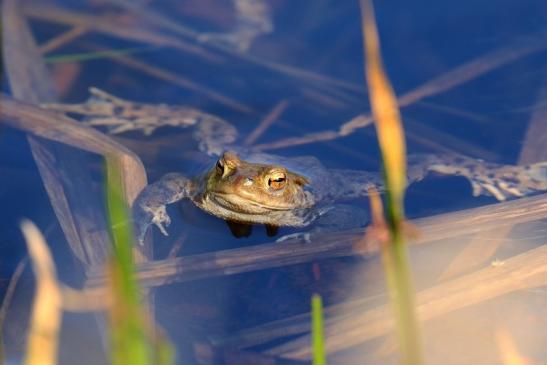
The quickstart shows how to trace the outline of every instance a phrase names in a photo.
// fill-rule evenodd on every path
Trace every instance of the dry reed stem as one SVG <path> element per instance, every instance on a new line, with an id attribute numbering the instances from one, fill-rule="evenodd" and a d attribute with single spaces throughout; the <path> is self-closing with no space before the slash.
<path id="1" fill-rule="evenodd" d="M 188 237 L 188 233 L 183 233 L 176 239 L 168 254 L 166 258 L 171 259 L 177 257 L 178 254 L 182 248 Z"/>
<path id="2" fill-rule="evenodd" d="M 2 305 L 0 307 L 0 332 L 2 331 L 7 312 L 9 308 L 18 282 L 25 269 L 27 258 L 23 258 L 17 265 L 10 280 L 2 301 Z"/>
<path id="3" fill-rule="evenodd" d="M 326 258 L 363 254 L 355 251 L 353 246 L 363 238 L 364 229 L 354 229 L 346 231 L 322 234 L 320 240 L 315 240 L 313 245 L 295 241 L 288 241 L 280 245 L 276 243 L 269 243 L 240 248 L 156 261 L 138 265 L 138 276 L 143 286 L 157 286 L 211 277 L 228 275 L 319 260 Z M 547 215 L 547 194 L 541 195 L 465 210 L 410 221 L 422 234 L 408 244 L 418 245 L 476 233 L 497 227 L 511 226 L 520 223 L 541 219 Z M 94 286 L 102 284 L 104 279 L 102 267 L 96 267 L 90 271 L 88 285 Z M 377 245 L 368 245 L 371 249 L 366 253 L 371 255 L 377 252 Z"/>
<path id="4" fill-rule="evenodd" d="M 16 267 L 10 280 L 0 307 L 0 364 L 4 364 L 5 360 L 4 355 L 4 346 L 3 339 L 4 325 L 7 314 L 10 307 L 13 296 L 19 280 L 24 271 L 26 264 L 26 257 L 20 261 Z"/>
<path id="5" fill-rule="evenodd" d="M 245 146 L 249 146 L 253 144 L 275 121 L 279 119 L 279 118 L 287 108 L 289 106 L 289 102 L 287 99 L 283 99 L 275 105 L 275 107 L 261 120 L 257 126 L 247 137 L 243 142 Z"/>
<path id="6" fill-rule="evenodd" d="M 459 117 L 483 124 L 487 124 L 491 125 L 498 122 L 497 120 L 484 114 L 472 111 L 467 110 L 460 107 L 453 107 L 442 104 L 435 102 L 430 102 L 420 101 L 415 103 L 415 105 L 421 107 L 440 112 L 442 113 Z"/>
<path id="7" fill-rule="evenodd" d="M 398 99 L 398 104 L 400 108 L 411 105 L 421 100 L 447 91 L 507 64 L 545 48 L 547 43 L 544 39 L 540 41 L 532 41 L 528 44 L 524 45 L 520 42 L 514 45 L 497 49 L 462 65 L 439 76 L 402 95 Z M 330 140 L 346 136 L 354 132 L 358 129 L 369 126 L 372 122 L 372 114 L 362 114 L 343 124 L 338 131 L 329 130 L 311 133 L 307 135 L 299 137 L 293 137 L 259 145 L 254 147 L 263 150 L 276 149 L 305 144 Z"/>
<path id="8" fill-rule="evenodd" d="M 253 109 L 249 106 L 236 100 L 226 96 L 212 89 L 202 85 L 173 72 L 151 65 L 128 56 L 113 53 L 110 57 L 113 60 L 118 63 L 142 72 L 163 81 L 165 81 L 192 91 L 198 94 L 201 94 L 210 99 L 235 110 L 242 113 L 250 114 L 254 113 Z M 114 51 L 110 49 L 100 46 L 91 46 L 90 48 L 94 51 Z"/>
<path id="9" fill-rule="evenodd" d="M 477 234 L 454 259 L 440 276 L 439 280 L 444 280 L 468 271 L 472 269 L 477 268 L 493 256 L 504 240 L 514 227 L 508 226 L 503 228 L 497 228 Z M 518 161 L 519 166 L 547 160 L 547 123 L 545 123 L 547 116 L 547 110 L 541 107 L 541 105 L 547 97 L 547 75 L 545 75 L 543 84 L 540 88 L 536 102 L 537 108 L 535 108 L 530 120 L 527 130 L 524 142 Z"/>
<path id="10" fill-rule="evenodd" d="M 119 21 L 106 16 L 96 16 L 84 14 L 57 7 L 50 3 L 46 4 L 44 2 L 30 1 L 25 1 L 23 8 L 25 14 L 30 17 L 50 22 L 73 26 L 74 27 L 86 27 L 99 33 L 123 39 L 154 45 L 171 47 L 182 51 L 188 53 L 194 54 L 210 62 L 218 63 L 223 60 L 221 56 L 213 54 L 202 47 L 185 42 L 179 38 L 166 35 L 143 27 L 139 25 L 128 25 L 120 26 Z"/>
<path id="11" fill-rule="evenodd" d="M 499 265 L 492 266 L 425 290 L 418 293 L 416 297 L 418 315 L 421 321 L 426 321 L 456 310 L 483 302 L 487 300 L 519 290 L 534 288 L 547 284 L 547 244 L 518 255 L 506 260 Z M 389 306 L 383 305 L 357 314 L 347 315 L 343 319 L 328 323 L 325 327 L 325 347 L 330 354 L 365 342 L 372 339 L 391 333 L 394 323 Z M 310 336 L 306 335 L 268 350 L 268 354 L 302 360 L 309 359 L 311 355 L 309 347 Z"/>
<path id="12" fill-rule="evenodd" d="M 25 2 L 24 12 L 31 17 L 57 23 L 75 26 L 86 26 L 98 32 L 123 39 L 169 47 L 199 56 L 210 62 L 218 64 L 225 61 L 224 55 L 211 52 L 199 44 L 192 44 L 185 42 L 178 37 L 172 37 L 145 27 L 128 25 L 120 26 L 116 20 L 105 16 L 92 16 L 66 10 L 49 4 L 45 5 L 39 2 Z M 294 67 L 263 60 L 257 57 L 239 53 L 228 52 L 232 56 L 284 74 L 290 76 L 303 79 L 313 84 L 310 85 L 332 94 L 334 85 L 355 91 L 359 90 L 359 86 Z M 190 38 L 195 40 L 194 36 Z"/>
<path id="13" fill-rule="evenodd" d="M 54 263 L 44 238 L 36 226 L 31 221 L 23 221 L 21 228 L 26 241 L 36 281 L 36 291 L 33 304 L 32 315 L 28 337 L 25 358 L 25 365 L 53 365 L 57 363 L 57 357 L 58 341 L 62 309 L 62 296 L 58 285 Z"/>
<path id="14" fill-rule="evenodd" d="M 15 100 L 4 94 L 0 94 L 0 119 L 6 124 L 14 128 L 25 131 L 30 134 L 102 155 L 108 154 L 117 156 L 121 165 L 122 172 L 127 176 L 124 189 L 127 201 L 131 204 L 142 189 L 146 184 L 146 174 L 141 161 L 134 153 L 102 133 L 61 114 L 29 104 Z"/>
<path id="15" fill-rule="evenodd" d="M 478 268 L 493 256 L 513 227 L 509 226 L 502 228 L 495 228 L 485 232 L 481 232 L 471 239 L 449 264 L 437 280 L 444 281 L 458 276 L 473 269 Z"/>
<path id="16" fill-rule="evenodd" d="M 411 118 L 406 117 L 404 121 L 406 128 L 405 134 L 408 140 L 427 148 L 433 151 L 437 151 L 443 153 L 453 153 L 458 152 L 465 155 L 483 159 L 487 161 L 496 162 L 500 160 L 499 154 L 490 150 L 481 147 L 475 144 L 441 131 L 426 124 Z"/>
<path id="17" fill-rule="evenodd" d="M 499 328 L 495 333 L 496 342 L 501 359 L 501 365 L 534 365 L 534 362 L 524 357 L 519 351 L 515 343 L 513 336 L 509 333 L 507 329 L 503 328 Z"/>
<path id="18" fill-rule="evenodd" d="M 79 313 L 103 311 L 107 310 L 112 304 L 112 295 L 102 288 L 96 288 L 80 290 L 76 290 L 66 286 L 61 286 L 61 292 L 64 311 Z"/>
<path id="19" fill-rule="evenodd" d="M 519 164 L 526 164 L 538 162 L 547 161 L 547 123 L 544 122 L 547 118 L 547 110 L 543 105 L 547 99 L 547 67 L 544 71 L 543 83 L 539 90 L 536 100 L 535 107 L 530 119 L 524 139 L 524 143 L 519 156 Z"/>
<path id="20" fill-rule="evenodd" d="M 69 43 L 83 35 L 87 33 L 90 29 L 86 26 L 74 26 L 74 27 L 63 33 L 49 40 L 43 44 L 39 48 L 39 52 L 42 54 L 46 54 L 55 50 Z"/>
<path id="21" fill-rule="evenodd" d="M 143 165 L 138 157 L 100 132 L 78 128 L 73 120 L 57 114 L 43 119 L 45 111 L 27 104 L 23 105 L 7 97 L 2 95 L 0 114 L 3 120 L 20 129 L 25 129 L 29 134 L 28 138 L 32 153 L 37 165 L 55 213 L 73 253 L 87 267 L 104 264 L 110 250 L 104 216 L 91 209 L 96 203 L 96 197 L 84 190 L 90 187 L 92 181 L 88 171 L 81 168 L 85 161 L 80 153 L 67 153 L 67 146 L 58 145 L 34 136 L 38 135 L 74 146 L 80 151 L 84 144 L 91 150 L 103 155 L 113 156 L 122 176 L 122 189 L 127 203 L 131 204 L 138 194 L 146 185 L 146 175 Z M 13 98 L 34 104 L 57 101 L 49 74 L 26 19 L 20 10 L 21 2 L 14 0 L 7 0 L 2 3 L 3 47 L 3 56 Z M 134 250 L 135 262 L 144 262 L 151 253 L 151 245 L 147 241 L 145 245 Z"/>
<path id="22" fill-rule="evenodd" d="M 113 2 L 131 12 L 137 15 L 151 24 L 179 34 L 195 41 L 204 43 L 210 47 L 227 53 L 236 58 L 239 58 L 253 64 L 290 76 L 295 77 L 307 82 L 323 84 L 322 86 L 338 87 L 354 91 L 361 92 L 362 88 L 358 85 L 303 69 L 288 65 L 266 60 L 249 54 L 236 51 L 229 47 L 225 47 L 215 43 L 208 43 L 201 38 L 198 32 L 180 23 L 170 19 L 162 14 L 154 10 L 149 7 L 145 7 L 133 1 L 127 0 L 110 0 Z"/>
<path id="23" fill-rule="evenodd" d="M 547 196 L 545 193 L 538 201 L 536 197 L 526 199 L 533 199 L 525 206 L 520 205 L 523 199 L 504 203 L 426 218 L 418 219 L 411 222 L 422 234 L 408 243 L 414 245 L 428 243 L 441 244 L 445 240 L 472 234 L 495 227 L 513 226 L 518 223 L 542 219 L 547 213 Z M 243 330 L 228 338 L 219 339 L 219 343 L 232 347 L 241 348 L 258 345 L 287 336 L 304 333 L 309 330 L 309 315 L 304 314 Z M 363 231 L 352 231 L 353 240 L 347 241 L 350 234 L 322 235 L 322 241 L 314 242 L 314 247 L 318 250 L 323 249 L 328 242 L 337 242 L 340 246 L 329 255 L 333 257 L 341 252 L 344 247 L 357 243 L 363 236 Z M 334 316 L 351 316 L 370 303 L 371 297 L 359 300 L 347 302 L 324 308 L 326 312 L 331 314 L 328 323 L 338 321 Z M 360 254 L 369 255 L 378 251 L 379 245 L 369 241 L 358 248 L 366 248 L 352 254 Z M 234 261 L 225 267 L 223 272 L 216 275 L 231 274 L 237 267 Z M 179 263 L 180 269 L 190 269 L 198 263 L 191 260 Z M 274 263 L 278 259 L 265 253 L 262 258 L 281 267 L 284 263 Z M 300 249 L 291 243 L 287 242 L 287 250 L 292 250 L 296 256 Z M 209 260 L 224 261 L 224 252 L 221 251 Z M 252 251 L 241 252 L 242 257 L 257 257 Z M 315 260 L 311 254 L 298 262 L 306 262 Z M 503 214 L 501 210 L 492 211 L 495 206 L 509 208 Z M 522 214 L 531 213 L 531 209 L 537 211 L 527 218 L 518 217 Z M 261 270 L 265 266 L 257 262 L 256 267 L 247 269 Z M 165 280 L 166 283 L 176 281 L 176 275 L 172 275 L 173 281 Z M 392 351 L 394 347 L 390 346 L 388 350 Z M 180 280 L 185 275 L 181 272 Z M 510 202 L 510 206 L 504 205 Z"/>
<path id="24" fill-rule="evenodd" d="M 6 71 L 14 98 L 34 103 L 54 101 L 54 94 L 47 70 L 38 51 L 30 30 L 26 21 L 20 13 L 19 2 L 12 0 L 2 2 L 3 36 L 3 54 Z M 85 236 L 80 236 L 74 216 L 68 207 L 67 196 L 67 187 L 62 184 L 62 179 L 57 168 L 53 167 L 55 163 L 54 152 L 43 142 L 29 136 L 28 140 L 47 192 L 64 233 L 78 258 L 85 261 Z M 10 108 L 5 105 L 5 100 L 10 100 L 6 96 L 2 96 L 0 112 L 5 120 L 5 112 Z M 97 246 L 101 246 L 100 242 Z"/>

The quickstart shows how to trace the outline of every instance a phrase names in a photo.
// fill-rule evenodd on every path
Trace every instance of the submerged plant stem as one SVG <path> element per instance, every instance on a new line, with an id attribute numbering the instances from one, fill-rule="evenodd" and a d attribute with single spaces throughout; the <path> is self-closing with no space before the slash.
<path id="1" fill-rule="evenodd" d="M 64 54 L 52 56 L 45 57 L 45 62 L 50 64 L 68 62 L 79 62 L 91 60 L 109 58 L 113 58 L 121 56 L 125 56 L 134 54 L 158 50 L 160 48 L 157 46 L 151 46 L 147 47 L 137 47 L 114 50 L 109 50 L 90 52 L 70 54 Z"/>

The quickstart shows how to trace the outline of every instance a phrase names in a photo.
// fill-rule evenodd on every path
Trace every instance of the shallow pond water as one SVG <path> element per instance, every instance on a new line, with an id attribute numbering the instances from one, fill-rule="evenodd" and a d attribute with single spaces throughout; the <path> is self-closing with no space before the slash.
<path id="1" fill-rule="evenodd" d="M 378 146 L 373 126 L 356 129 L 348 135 L 336 135 L 340 127 L 357 116 L 370 114 L 364 78 L 361 28 L 358 1 L 266 1 L 269 17 L 255 21 L 270 21 L 274 30 L 260 34 L 247 45 L 209 41 L 202 34 L 225 34 L 242 26 L 230 1 L 143 1 L 144 12 L 123 1 L 89 1 L 28 2 L 23 12 L 29 16 L 34 36 L 43 51 L 54 88 L 63 102 L 80 103 L 87 99 L 91 85 L 132 102 L 189 106 L 217 116 L 233 124 L 239 132 L 238 144 L 287 157 L 314 156 L 329 168 L 380 171 Z M 458 153 L 499 164 L 515 164 L 526 159 L 546 160 L 544 123 L 547 41 L 544 28 L 547 6 L 543 1 L 464 1 L 457 2 L 385 1 L 375 3 L 385 67 L 400 101 L 409 153 Z M 303 261 L 255 270 L 216 273 L 210 277 L 158 286 L 154 291 L 156 318 L 177 348 L 180 364 L 248 364 L 217 354 L 214 361 L 207 358 L 211 344 L 237 353 L 262 355 L 296 335 L 272 335 L 270 342 L 255 341 L 239 353 L 231 337 L 244 329 L 308 312 L 311 294 L 320 293 L 327 305 L 354 304 L 362 311 L 387 303 L 380 258 L 350 256 Z M 18 226 L 21 218 L 31 218 L 44 233 L 51 247 L 62 282 L 79 287 L 85 282 L 84 254 L 74 256 L 53 210 L 24 132 L 2 125 L 0 132 L 0 200 L 3 207 L 0 222 L 0 296 L 4 296 L 16 266 L 27 254 Z M 424 341 L 429 363 L 499 363 L 495 334 L 498 327 L 505 327 L 518 338 L 521 351 L 540 364 L 547 354 L 538 344 L 543 339 L 545 296 L 540 287 L 496 298 L 437 318 L 426 325 Z M 166 238 L 153 228 L 154 258 L 158 260 L 254 246 L 274 241 L 257 225 L 249 238 L 234 238 L 223 220 L 208 215 L 186 201 L 168 206 L 173 221 Z M 163 127 L 146 137 L 138 130 L 113 136 L 113 140 L 135 152 L 143 162 L 150 183 L 173 171 L 191 176 L 215 163 L 202 154 L 187 128 Z M 472 197 L 470 184 L 461 177 L 431 176 L 409 187 L 405 203 L 408 218 L 422 218 L 496 203 L 491 196 Z M 452 230 L 452 237 L 412 248 L 411 256 L 417 290 L 436 287 L 443 272 L 477 232 L 443 223 Z M 90 316 L 70 314 L 64 319 L 60 363 L 98 364 L 105 361 L 101 336 L 104 329 Z M 73 178 L 60 169 L 60 176 L 83 188 L 80 210 L 88 217 L 104 217 L 102 157 L 54 142 L 52 146 L 81 168 L 82 175 Z M 545 244 L 545 224 L 537 215 L 501 237 L 484 236 L 502 244 L 473 269 L 486 267 L 496 259 L 503 260 Z M 15 359 L 19 357 L 32 289 L 32 273 L 27 266 L 12 302 L 5 330 L 6 353 Z M 393 335 L 388 331 L 333 355 L 331 363 L 394 363 Z M 367 210 L 367 198 L 347 199 L 344 203 Z M 72 31 L 75 38 L 56 45 L 48 41 Z M 2 79 L 4 92 L 10 93 L 8 66 Z M 81 222 L 92 236 L 101 224 Z M 281 227 L 279 237 L 297 230 Z M 526 133 L 534 122 L 535 133 Z"/>

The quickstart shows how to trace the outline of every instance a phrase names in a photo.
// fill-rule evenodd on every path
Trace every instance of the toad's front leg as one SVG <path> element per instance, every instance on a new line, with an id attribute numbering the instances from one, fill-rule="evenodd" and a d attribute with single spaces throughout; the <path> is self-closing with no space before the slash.
<path id="1" fill-rule="evenodd" d="M 135 231 L 139 244 L 143 243 L 148 227 L 153 224 L 157 226 L 164 235 L 168 235 L 166 228 L 170 224 L 171 220 L 166 210 L 166 205 L 176 202 L 182 199 L 191 197 L 194 191 L 194 183 L 186 177 L 180 174 L 175 173 L 171 173 L 164 176 L 156 182 L 146 187 L 139 195 L 135 201 L 132 208 L 135 225 Z"/>
<path id="2" fill-rule="evenodd" d="M 370 217 L 367 210 L 355 206 L 343 204 L 338 204 L 321 208 L 315 212 L 316 216 L 311 228 L 306 229 L 302 231 L 282 236 L 277 239 L 276 242 L 282 242 L 290 240 L 300 240 L 310 244 L 313 238 L 317 238 L 325 233 L 338 232 L 338 231 L 362 227 L 369 223 Z"/>

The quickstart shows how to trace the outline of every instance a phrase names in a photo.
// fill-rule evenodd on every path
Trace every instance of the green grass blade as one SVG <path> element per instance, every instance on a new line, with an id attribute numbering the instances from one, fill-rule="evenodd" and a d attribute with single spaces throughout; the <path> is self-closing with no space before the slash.
<path id="1" fill-rule="evenodd" d="M 68 62 L 79 62 L 93 60 L 98 59 L 111 58 L 145 52 L 156 50 L 160 47 L 157 46 L 152 46 L 148 47 L 138 47 L 128 48 L 116 50 L 110 50 L 91 52 L 72 54 L 57 55 L 53 56 L 45 57 L 44 59 L 46 63 L 50 64 Z"/>
<path id="2" fill-rule="evenodd" d="M 312 308 L 312 336 L 313 358 L 313 365 L 326 365 L 326 361 L 324 345 L 323 326 L 323 317 L 322 300 L 319 295 L 316 294 L 312 296 L 311 306 Z"/>
<path id="3" fill-rule="evenodd" d="M 132 256 L 133 238 L 132 222 L 129 210 L 124 199 L 122 179 L 117 158 L 106 158 L 106 165 L 107 184 L 106 188 L 108 209 L 113 244 L 113 257 L 109 269 L 109 275 L 113 298 L 113 304 L 109 314 L 112 338 L 112 364 L 119 365 L 173 364 L 174 360 L 173 352 L 168 341 L 154 336 L 152 327 L 141 304 L 140 289 L 134 275 L 135 270 Z"/>
<path id="4" fill-rule="evenodd" d="M 142 318 L 144 312 L 141 307 L 140 302 L 138 285 L 133 275 L 132 243 L 132 230 L 129 212 L 123 197 L 122 178 L 116 159 L 107 157 L 106 161 L 108 217 L 110 221 L 111 235 L 113 243 L 113 257 L 110 267 L 110 274 L 112 293 L 114 297 L 114 303 L 110 313 L 112 344 L 112 363 L 116 365 L 129 364 L 142 365 L 151 364 L 151 349 L 147 341 Z"/>

